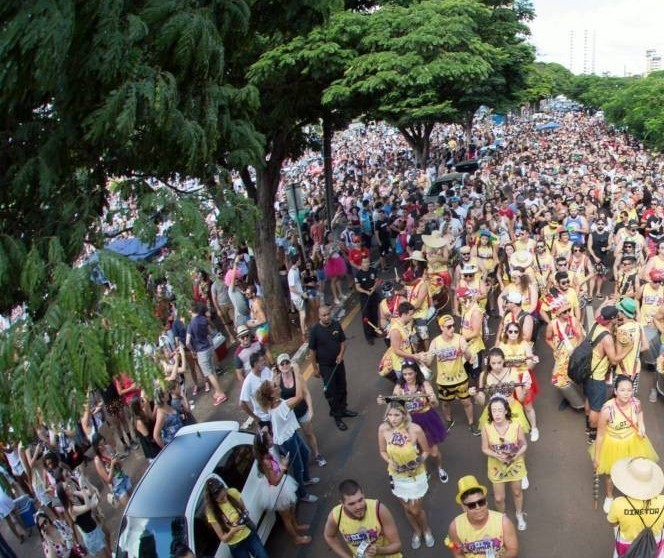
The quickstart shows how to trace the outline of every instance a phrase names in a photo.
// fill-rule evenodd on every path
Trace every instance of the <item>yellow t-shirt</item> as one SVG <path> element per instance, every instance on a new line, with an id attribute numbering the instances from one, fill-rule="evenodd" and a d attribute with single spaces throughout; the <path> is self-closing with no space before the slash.
<path id="1" fill-rule="evenodd" d="M 340 504 L 333 508 L 332 515 L 337 520 L 339 532 L 346 543 L 353 556 L 357 555 L 357 549 L 362 542 L 368 542 L 377 546 L 384 546 L 387 542 L 384 537 L 382 525 L 378 516 L 380 503 L 376 500 L 372 499 L 366 499 L 366 511 L 364 517 L 359 519 L 348 516 L 343 510 Z M 394 553 L 396 554 L 384 555 L 387 558 L 402 558 L 402 553 Z"/>
<path id="2" fill-rule="evenodd" d="M 611 523 L 619 525 L 619 530 L 620 538 L 629 542 L 633 541 L 643 529 L 645 525 L 652 528 L 656 541 L 660 540 L 664 526 L 664 513 L 660 514 L 664 507 L 664 495 L 660 495 L 650 501 L 646 509 L 646 501 L 630 498 L 631 506 L 626 497 L 622 496 L 615 499 L 612 504 L 609 512 L 606 519 Z"/>
<path id="3" fill-rule="evenodd" d="M 617 369 L 620 373 L 633 378 L 640 368 L 640 344 L 641 326 L 633 320 L 629 320 L 618 327 L 616 334 L 616 340 L 621 345 L 630 347 L 628 352 L 618 365 Z"/>
<path id="4" fill-rule="evenodd" d="M 429 351 L 434 353 L 437 366 L 437 384 L 444 386 L 456 385 L 468 380 L 468 376 L 463 365 L 463 353 L 461 349 L 462 337 L 458 334 L 454 334 L 451 340 L 447 341 L 440 335 L 433 339 L 430 345 Z"/>
<path id="5" fill-rule="evenodd" d="M 482 321 L 484 312 L 480 306 L 474 303 L 471 306 L 463 311 L 461 321 L 461 334 L 472 334 L 472 320 L 473 314 L 476 310 L 481 314 L 480 321 Z M 485 348 L 482 333 L 482 326 L 480 326 L 480 335 L 468 341 L 467 342 L 468 349 L 472 354 L 476 355 Z"/>
<path id="6" fill-rule="evenodd" d="M 485 558 L 488 550 L 493 549 L 495 555 L 500 556 L 504 547 L 503 522 L 503 514 L 497 511 L 489 510 L 489 516 L 487 521 L 484 526 L 479 528 L 472 526 L 468 520 L 466 513 L 457 516 L 454 521 L 458 538 L 461 544 L 461 548 L 464 558 Z"/>
<path id="7" fill-rule="evenodd" d="M 640 318 L 639 323 L 643 326 L 652 326 L 654 318 L 660 307 L 664 306 L 664 289 L 660 286 L 654 287 L 651 283 L 646 283 L 643 287 L 640 310 Z"/>
<path id="8" fill-rule="evenodd" d="M 240 517 L 240 512 L 229 501 L 217 504 L 218 505 L 227 522 L 232 525 L 236 524 Z M 244 540 L 251 534 L 251 530 L 246 526 L 235 533 L 227 542 L 228 545 L 234 545 Z M 228 491 L 228 496 L 237 502 L 241 501 L 241 495 L 237 489 L 229 488 Z M 218 523 L 212 511 L 208 509 L 206 512 L 206 518 L 209 523 Z"/>
<path id="9" fill-rule="evenodd" d="M 599 343 L 592 349 L 591 371 L 592 371 L 591 379 L 599 381 L 604 381 L 609 370 L 610 362 L 606 355 L 602 356 L 600 362 L 600 352 Z M 592 341 L 596 340 L 602 332 L 608 332 L 607 328 L 597 323 L 593 331 Z"/>

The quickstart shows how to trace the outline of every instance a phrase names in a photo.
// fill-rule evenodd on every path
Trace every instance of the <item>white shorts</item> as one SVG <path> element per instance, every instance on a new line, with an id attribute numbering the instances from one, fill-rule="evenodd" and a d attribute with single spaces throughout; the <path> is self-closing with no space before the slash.
<path id="1" fill-rule="evenodd" d="M 426 471 L 414 477 L 392 477 L 393 486 L 392 493 L 398 498 L 406 502 L 421 499 L 428 492 L 428 482 Z"/>

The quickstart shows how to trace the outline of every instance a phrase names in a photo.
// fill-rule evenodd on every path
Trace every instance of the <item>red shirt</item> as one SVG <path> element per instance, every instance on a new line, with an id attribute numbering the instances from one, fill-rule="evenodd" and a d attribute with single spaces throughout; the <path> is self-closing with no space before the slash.
<path id="1" fill-rule="evenodd" d="M 349 250 L 348 257 L 351 263 L 355 266 L 360 267 L 363 257 L 370 257 L 369 250 L 365 247 L 360 248 L 353 248 Z"/>
<path id="2" fill-rule="evenodd" d="M 125 374 L 121 372 L 114 380 L 118 393 L 123 389 L 125 389 L 135 382 Z M 125 403 L 125 404 L 129 404 L 134 397 L 140 396 L 141 392 L 141 388 L 135 388 L 121 395 L 121 397 Z"/>

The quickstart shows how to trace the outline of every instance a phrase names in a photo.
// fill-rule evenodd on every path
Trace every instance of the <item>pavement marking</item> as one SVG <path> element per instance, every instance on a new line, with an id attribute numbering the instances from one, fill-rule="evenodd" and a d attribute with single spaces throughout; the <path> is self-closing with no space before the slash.
<path id="1" fill-rule="evenodd" d="M 346 330 L 352 321 L 359 312 L 360 310 L 360 304 L 356 304 L 346 315 L 343 319 L 341 324 L 344 331 Z M 313 368 L 310 362 L 303 373 L 304 380 L 307 380 L 312 377 L 313 373 Z"/>

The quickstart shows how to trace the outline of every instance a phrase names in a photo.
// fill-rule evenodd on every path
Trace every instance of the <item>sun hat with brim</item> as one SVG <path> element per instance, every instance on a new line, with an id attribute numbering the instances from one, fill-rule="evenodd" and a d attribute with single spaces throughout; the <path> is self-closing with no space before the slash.
<path id="1" fill-rule="evenodd" d="M 633 458 L 625 458 L 615 463 L 611 469 L 611 479 L 616 487 L 626 496 L 643 500 L 649 500 L 661 494 L 664 487 L 664 473 L 658 465 L 649 459 L 641 457 L 635 457 Z"/>
<path id="2" fill-rule="evenodd" d="M 407 260 L 411 260 L 425 262 L 427 261 L 422 251 L 418 250 L 414 250 L 416 251 L 413 251 L 410 257 L 406 258 Z"/>
<path id="3" fill-rule="evenodd" d="M 478 269 L 477 265 L 473 264 L 469 264 L 462 267 L 461 272 L 462 275 L 473 275 L 477 273 Z"/>
<path id="4" fill-rule="evenodd" d="M 447 240 L 443 239 L 441 235 L 440 231 L 434 230 L 431 235 L 422 235 L 422 240 L 425 245 L 430 248 L 434 248 L 434 249 L 443 247 L 447 244 Z"/>
<path id="5" fill-rule="evenodd" d="M 458 504 L 462 504 L 462 497 L 468 492 L 476 489 L 481 491 L 484 496 L 486 496 L 488 492 L 486 487 L 478 482 L 475 476 L 471 475 L 467 475 L 462 477 L 458 480 L 458 492 L 456 496 L 456 501 Z"/>
<path id="6" fill-rule="evenodd" d="M 635 301 L 631 298 L 627 297 L 622 299 L 621 301 L 616 304 L 616 309 L 624 314 L 628 317 L 632 319 L 636 317 L 637 310 L 637 306 Z"/>
<path id="7" fill-rule="evenodd" d="M 533 256 L 529 251 L 525 250 L 520 250 L 513 253 L 510 257 L 510 265 L 513 267 L 518 267 L 527 268 L 531 266 L 533 262 Z"/>
<path id="8" fill-rule="evenodd" d="M 471 248 L 468 246 L 462 246 L 459 250 L 460 253 L 463 254 L 468 254 L 471 252 Z"/>

